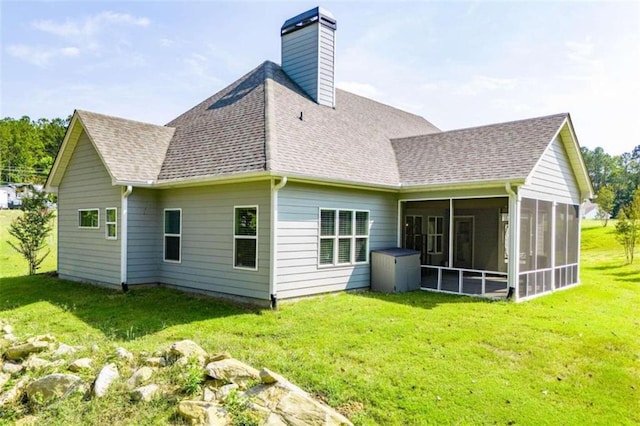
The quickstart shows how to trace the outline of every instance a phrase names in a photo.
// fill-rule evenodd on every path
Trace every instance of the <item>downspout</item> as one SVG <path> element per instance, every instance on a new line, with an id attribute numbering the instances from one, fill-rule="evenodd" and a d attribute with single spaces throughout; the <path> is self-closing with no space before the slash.
<path id="1" fill-rule="evenodd" d="M 509 299 L 514 298 L 517 302 L 518 296 L 518 265 L 519 259 L 518 250 L 519 222 L 518 217 L 519 203 L 518 196 L 512 188 L 510 182 L 505 182 L 505 189 L 509 197 L 509 227 L 508 274 L 508 279 L 509 287 L 507 297 Z"/>
<path id="2" fill-rule="evenodd" d="M 287 183 L 287 177 L 283 176 L 278 184 L 275 184 L 275 180 L 271 180 L 271 207 L 270 230 L 271 243 L 270 246 L 270 278 L 269 283 L 270 305 L 271 309 L 277 309 L 277 250 L 278 244 L 277 240 L 278 208 L 278 191 L 284 187 Z"/>
<path id="3" fill-rule="evenodd" d="M 121 241 L 121 285 L 124 292 L 128 292 L 127 277 L 127 265 L 128 259 L 127 246 L 128 234 L 127 236 L 128 224 L 128 198 L 133 190 L 133 186 L 128 185 L 122 194 L 121 207 L 121 231 L 120 235 Z"/>

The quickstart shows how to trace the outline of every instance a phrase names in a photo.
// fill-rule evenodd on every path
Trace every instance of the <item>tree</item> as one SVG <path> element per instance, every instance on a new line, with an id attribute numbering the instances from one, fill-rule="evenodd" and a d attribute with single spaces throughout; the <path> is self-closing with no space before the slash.
<path id="1" fill-rule="evenodd" d="M 52 229 L 51 223 L 54 213 L 48 209 L 48 196 L 43 192 L 34 190 L 30 196 L 24 198 L 22 206 L 23 215 L 15 219 L 10 226 L 9 230 L 9 234 L 19 241 L 15 244 L 9 240 L 9 244 L 27 260 L 29 264 L 29 275 L 34 275 L 41 264 L 49 253 L 49 251 L 40 257 L 39 253 L 46 245 L 46 239 Z"/>
<path id="2" fill-rule="evenodd" d="M 634 260 L 635 245 L 640 236 L 640 188 L 637 188 L 634 193 L 633 199 L 629 206 L 621 210 L 618 217 L 618 221 L 616 225 L 616 238 L 624 248 L 627 263 L 632 264 Z"/>
<path id="3" fill-rule="evenodd" d="M 612 189 L 608 186 L 604 186 L 600 188 L 597 194 L 596 201 L 598 208 L 597 218 L 603 221 L 603 227 L 607 227 L 608 219 L 611 217 L 615 202 L 615 194 Z"/>

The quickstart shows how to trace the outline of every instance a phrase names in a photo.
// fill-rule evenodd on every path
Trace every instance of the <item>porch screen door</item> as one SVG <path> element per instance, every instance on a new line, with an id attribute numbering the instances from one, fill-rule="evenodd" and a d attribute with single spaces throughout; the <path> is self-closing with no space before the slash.
<path id="1" fill-rule="evenodd" d="M 454 217 L 454 267 L 457 268 L 473 269 L 473 257 L 474 235 L 474 217 Z"/>

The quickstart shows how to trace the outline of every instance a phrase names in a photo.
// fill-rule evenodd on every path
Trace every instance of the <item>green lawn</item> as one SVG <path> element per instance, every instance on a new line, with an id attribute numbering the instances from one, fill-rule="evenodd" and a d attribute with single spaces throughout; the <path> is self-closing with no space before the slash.
<path id="1" fill-rule="evenodd" d="M 423 292 L 398 295 L 382 295 L 369 293 L 341 294 L 282 304 L 278 311 L 256 310 L 160 288 L 133 290 L 126 294 L 42 276 L 32 277 L 17 276 L 27 269 L 1 247 L 0 318 L 10 319 L 18 337 L 50 332 L 66 343 L 86 346 L 98 344 L 106 354 L 119 344 L 133 351 L 153 351 L 166 348 L 173 341 L 189 337 L 211 352 L 226 351 L 255 367 L 267 366 L 321 397 L 358 424 L 640 424 L 640 266 L 624 266 L 623 251 L 613 238 L 613 224 L 603 229 L 596 221 L 582 226 L 582 286 L 519 304 Z M 139 410 L 125 399 L 83 402 L 78 396 L 36 413 L 41 422 L 64 424 L 80 423 L 147 424 L 176 421 L 172 404 L 152 403 Z"/>

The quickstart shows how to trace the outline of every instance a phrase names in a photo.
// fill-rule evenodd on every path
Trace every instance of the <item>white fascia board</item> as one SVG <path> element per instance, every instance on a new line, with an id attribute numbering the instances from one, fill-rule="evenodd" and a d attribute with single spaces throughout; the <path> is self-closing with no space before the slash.
<path id="1" fill-rule="evenodd" d="M 427 185 L 403 186 L 402 187 L 399 192 L 405 194 L 415 192 L 442 191 L 443 190 L 477 189 L 496 188 L 504 189 L 505 184 L 509 183 L 517 186 L 525 184 L 525 179 L 520 178 L 516 179 L 492 180 L 469 182 L 451 183 Z"/>
<path id="2" fill-rule="evenodd" d="M 77 112 L 75 111 L 67 128 L 61 145 L 59 149 L 49 174 L 44 188 L 46 192 L 57 192 L 58 185 L 53 185 L 52 182 L 59 172 L 64 173 L 68 164 L 68 159 L 63 165 L 63 160 L 64 154 L 68 148 L 73 133 L 76 125 L 78 124 L 78 119 Z"/>

